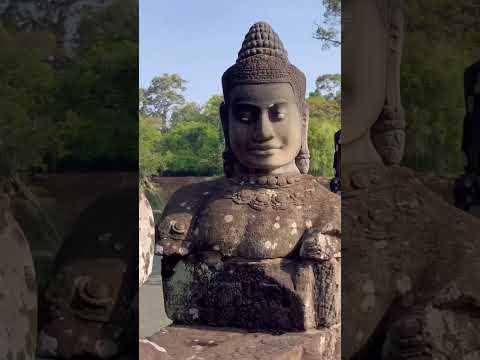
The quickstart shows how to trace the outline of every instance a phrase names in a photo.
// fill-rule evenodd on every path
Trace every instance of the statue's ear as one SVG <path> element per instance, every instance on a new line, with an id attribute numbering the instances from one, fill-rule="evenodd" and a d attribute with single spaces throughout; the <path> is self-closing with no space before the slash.
<path id="1" fill-rule="evenodd" d="M 222 102 L 219 106 L 219 110 L 220 116 L 222 123 L 224 123 L 226 119 L 227 115 L 226 110 L 226 105 L 224 101 L 222 101 Z"/>
<path id="2" fill-rule="evenodd" d="M 309 106 L 307 102 L 305 102 L 304 105 L 304 120 L 306 124 L 307 129 L 308 131 L 308 126 L 310 118 L 309 117 Z"/>
<path id="3" fill-rule="evenodd" d="M 226 144 L 228 144 L 228 110 L 226 105 L 225 102 L 222 102 L 219 107 L 219 112 L 225 139 Z"/>

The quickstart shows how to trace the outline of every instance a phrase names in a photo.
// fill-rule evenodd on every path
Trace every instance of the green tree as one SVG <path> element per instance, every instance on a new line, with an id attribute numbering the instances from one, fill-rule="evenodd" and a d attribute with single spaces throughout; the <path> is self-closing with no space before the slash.
<path id="1" fill-rule="evenodd" d="M 337 100 L 327 99 L 321 96 L 310 96 L 307 100 L 307 104 L 309 105 L 310 119 L 313 121 L 319 121 L 321 122 L 326 121 L 335 123 L 340 124 L 340 104 Z"/>
<path id="2" fill-rule="evenodd" d="M 181 122 L 186 121 L 190 121 L 194 120 L 199 121 L 206 121 L 205 116 L 201 112 L 202 110 L 200 105 L 195 102 L 186 102 L 183 106 L 179 107 L 172 112 L 170 123 L 170 127 L 174 127 Z"/>
<path id="3" fill-rule="evenodd" d="M 314 91 L 313 95 L 321 96 L 325 98 L 330 100 L 334 99 L 339 101 L 341 97 L 341 74 L 324 74 L 317 77 L 315 82 L 316 86 L 316 90 Z"/>
<path id="4" fill-rule="evenodd" d="M 160 174 L 164 167 L 160 151 L 160 146 L 162 135 L 156 128 L 154 124 L 148 119 L 140 115 L 139 122 L 139 170 L 141 182 L 150 177 L 150 176 Z"/>
<path id="5" fill-rule="evenodd" d="M 219 128 L 221 128 L 220 121 L 220 116 L 219 109 L 221 104 L 224 100 L 223 96 L 219 95 L 213 95 L 207 102 L 204 106 L 202 110 L 202 112 L 207 118 L 209 122 L 213 124 Z"/>
<path id="6" fill-rule="evenodd" d="M 188 83 L 177 74 L 166 74 L 166 73 L 161 76 L 157 76 L 152 79 L 147 89 L 141 90 L 143 93 L 143 101 L 141 105 L 140 112 L 146 116 L 154 119 L 157 122 L 158 129 L 165 130 L 168 125 L 169 116 L 179 107 L 185 103 L 185 99 L 183 93 L 186 89 L 185 84 Z"/>
<path id="7" fill-rule="evenodd" d="M 65 135 L 68 154 L 59 165 L 65 169 L 73 168 L 77 170 L 108 167 L 117 169 L 126 167 L 133 168 L 138 166 L 137 152 L 138 130 L 138 96 L 130 90 L 138 84 L 138 75 L 136 67 L 138 52 L 138 46 L 135 42 L 119 41 L 96 44 L 87 51 L 83 57 L 59 72 L 59 78 L 55 95 L 58 109 L 57 123 L 68 125 L 72 131 Z"/>
<path id="8" fill-rule="evenodd" d="M 333 163 L 333 159 L 335 148 L 334 139 L 334 135 L 339 126 L 331 122 L 312 121 L 310 125 L 309 130 L 309 138 L 308 138 L 310 154 L 310 173 L 317 176 L 323 176 L 332 177 L 334 174 Z"/>
<path id="9" fill-rule="evenodd" d="M 442 0 L 405 0 L 405 9 L 406 27 L 401 72 L 401 89 L 407 127 L 406 147 L 403 164 L 421 171 L 430 171 L 442 174 L 458 174 L 463 172 L 463 157 L 461 151 L 461 143 L 465 108 L 463 94 L 463 70 L 478 59 L 478 49 L 480 45 L 480 26 L 478 19 L 480 8 L 478 1 L 464 0 L 453 2 Z"/>
<path id="10" fill-rule="evenodd" d="M 161 143 L 161 151 L 165 164 L 165 169 L 171 173 L 197 175 L 217 175 L 222 173 L 222 161 L 223 139 L 217 128 L 213 125 L 204 121 L 184 121 L 179 123 L 168 131 L 163 137 Z"/>
<path id="11" fill-rule="evenodd" d="M 341 0 L 322 0 L 323 5 L 324 7 L 323 20 L 321 24 L 316 24 L 316 29 L 314 34 L 314 38 L 319 39 L 322 43 L 322 49 L 326 50 L 333 46 L 333 47 L 337 47 L 341 45 L 340 36 L 340 29 L 341 7 Z"/>
<path id="12" fill-rule="evenodd" d="M 36 168 L 43 168 L 45 164 L 45 157 L 50 152 L 62 152 L 62 140 L 56 136 L 57 131 L 56 126 L 49 114 L 50 108 L 54 106 L 53 95 L 55 87 L 55 75 L 52 68 L 44 60 L 52 45 L 53 39 L 46 34 L 20 33 L 0 27 L 0 42 L 2 46 L 2 55 L 0 59 L 0 66 L 2 70 L 0 74 L 0 104 L 2 111 L 0 118 L 0 175 L 10 175 Z"/>

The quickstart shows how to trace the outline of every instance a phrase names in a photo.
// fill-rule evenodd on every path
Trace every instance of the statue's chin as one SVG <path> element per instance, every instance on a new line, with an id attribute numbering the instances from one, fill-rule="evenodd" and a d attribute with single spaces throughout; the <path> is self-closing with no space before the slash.
<path id="1" fill-rule="evenodd" d="M 273 156 L 264 156 L 256 158 L 255 161 L 241 161 L 242 165 L 248 173 L 270 173 L 275 174 L 287 172 L 292 172 L 292 169 L 289 170 L 290 166 L 289 165 L 294 163 L 294 160 L 289 161 L 285 162 L 283 159 L 280 161 Z"/>

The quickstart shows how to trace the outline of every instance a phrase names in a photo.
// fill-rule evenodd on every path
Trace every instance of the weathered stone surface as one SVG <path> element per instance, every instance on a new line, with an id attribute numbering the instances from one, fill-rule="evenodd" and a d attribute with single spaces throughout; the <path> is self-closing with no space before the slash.
<path id="1" fill-rule="evenodd" d="M 0 195 L 0 242 L 2 250 L 0 254 L 0 359 L 18 359 L 31 360 L 35 358 L 35 352 L 37 339 L 37 287 L 35 279 L 35 271 L 29 245 L 23 233 Z"/>
<path id="2" fill-rule="evenodd" d="M 166 312 L 173 321 L 186 324 L 207 324 L 213 326 L 233 326 L 241 328 L 258 329 L 303 330 L 334 325 L 340 321 L 340 264 L 338 259 L 321 262 L 285 258 L 258 261 L 235 259 L 226 259 L 210 266 L 201 259 L 190 257 L 176 263 L 173 268 L 168 259 L 164 266 L 164 285 Z"/>
<path id="3" fill-rule="evenodd" d="M 242 330 L 227 328 L 190 327 L 172 326 L 161 331 L 148 339 L 140 339 L 140 358 L 150 360 L 176 359 L 207 360 L 340 360 L 340 327 L 334 327 L 328 330 L 320 330 L 298 333 L 287 333 L 280 335 L 275 335 L 264 333 L 248 333 Z M 166 351 L 159 350 L 156 346 Z"/>
<path id="4" fill-rule="evenodd" d="M 155 247 L 155 223 L 152 209 L 145 195 L 141 192 L 139 200 L 139 287 L 148 279 L 152 271 L 153 265 L 153 259 Z"/>
<path id="5" fill-rule="evenodd" d="M 183 187 L 173 195 L 166 207 L 158 228 L 157 242 L 163 255 L 169 256 L 176 254 L 184 256 L 192 252 L 207 251 L 218 251 L 224 256 L 236 256 L 253 259 L 277 258 L 295 255 L 307 230 L 318 229 L 323 233 L 339 237 L 340 231 L 340 198 L 326 189 L 314 176 L 300 175 L 295 183 L 281 187 L 272 188 L 267 185 L 251 184 L 238 179 L 222 179 Z"/>
<path id="6" fill-rule="evenodd" d="M 480 220 L 452 206 L 424 186 L 415 176 L 414 172 L 406 168 L 375 166 L 346 167 L 342 195 L 343 245 L 349 250 L 343 254 L 343 259 L 356 272 L 344 272 L 342 279 L 342 289 L 347 296 L 342 296 L 342 320 L 351 325 L 343 329 L 343 353 L 346 358 L 371 359 L 385 345 L 384 351 L 393 353 L 396 357 L 387 357 L 384 359 L 397 359 L 411 352 L 411 347 L 427 348 L 433 359 L 454 359 L 473 355 L 480 340 L 479 333 L 480 294 L 478 286 L 480 274 L 478 234 L 480 230 Z M 352 178 L 352 172 L 361 172 L 367 180 L 365 187 L 358 188 Z M 411 326 L 408 318 L 421 324 L 418 336 L 408 336 Z M 399 340 L 398 333 L 406 333 L 406 341 Z"/>
<path id="7" fill-rule="evenodd" d="M 125 204 L 138 204 L 138 188 L 108 194 L 100 198 L 80 215 L 70 235 L 65 241 L 57 257 L 55 272 L 43 296 L 38 355 L 46 357 L 56 356 L 65 358 L 76 357 L 87 358 L 91 356 L 105 359 L 131 351 L 136 342 L 137 327 L 133 312 L 132 303 L 138 290 L 137 273 L 138 259 L 131 254 L 138 254 L 138 237 L 137 208 L 125 206 Z"/>
<path id="8" fill-rule="evenodd" d="M 320 261 L 330 260 L 341 255 L 341 243 L 338 230 L 330 229 L 328 226 L 323 229 L 313 229 L 306 232 L 300 249 L 300 256 L 309 259 L 314 259 Z"/>
<path id="9" fill-rule="evenodd" d="M 139 340 L 139 358 L 142 360 L 173 360 L 173 358 L 167 353 L 166 349 L 159 345 L 149 340 L 143 338 Z"/>

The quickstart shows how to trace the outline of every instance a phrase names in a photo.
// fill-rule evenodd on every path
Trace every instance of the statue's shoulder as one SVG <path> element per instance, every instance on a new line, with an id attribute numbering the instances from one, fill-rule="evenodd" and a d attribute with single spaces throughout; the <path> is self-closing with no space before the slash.
<path id="1" fill-rule="evenodd" d="M 341 199 L 339 195 L 331 191 L 329 185 L 330 179 L 326 177 L 315 176 L 309 175 L 305 175 L 306 179 L 305 184 L 305 191 L 312 194 L 313 196 L 312 200 L 318 201 L 317 200 L 321 199 L 330 203 L 340 203 Z"/>
<path id="2" fill-rule="evenodd" d="M 222 178 L 213 180 L 192 184 L 179 188 L 171 197 L 167 203 L 160 219 L 157 229 L 157 242 L 161 244 L 165 244 L 173 242 L 178 245 L 183 241 L 187 239 L 191 226 L 201 210 L 205 205 L 205 201 L 211 193 L 216 192 L 222 185 L 226 181 Z M 173 249 L 178 250 L 179 246 L 175 246 Z"/>
<path id="3" fill-rule="evenodd" d="M 329 190 L 329 180 L 328 178 L 309 175 L 305 175 L 304 185 L 305 185 L 304 191 L 305 197 L 308 202 L 308 207 L 312 209 L 316 219 L 314 226 L 322 226 L 329 224 L 336 228 L 340 229 L 341 209 L 341 197 L 337 194 Z"/>

